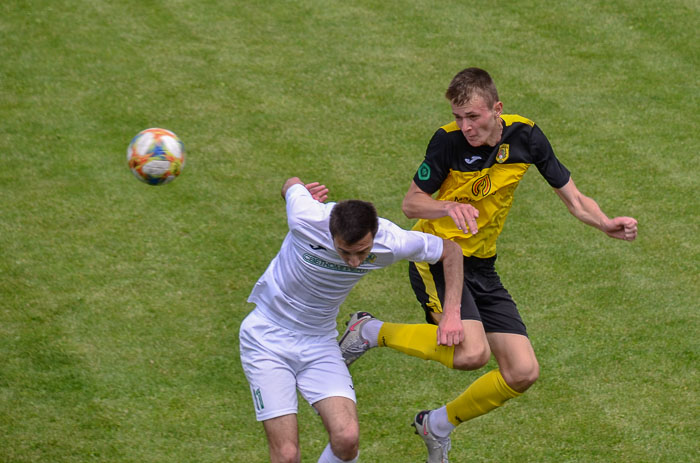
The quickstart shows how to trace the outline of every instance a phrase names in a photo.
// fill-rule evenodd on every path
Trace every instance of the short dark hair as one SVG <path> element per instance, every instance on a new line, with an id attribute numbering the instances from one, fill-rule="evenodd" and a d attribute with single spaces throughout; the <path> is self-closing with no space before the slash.
<path id="1" fill-rule="evenodd" d="M 462 106 L 470 102 L 476 96 L 481 96 L 485 101 L 488 106 L 493 106 L 499 99 L 495 83 L 487 71 L 474 67 L 461 70 L 452 80 L 444 96 L 456 106 Z"/>
<path id="2" fill-rule="evenodd" d="M 353 244 L 361 240 L 369 233 L 374 237 L 378 229 L 378 219 L 376 210 L 372 203 L 359 200 L 345 200 L 337 203 L 333 208 L 331 212 L 329 229 L 333 238 L 340 238 L 346 243 Z"/>

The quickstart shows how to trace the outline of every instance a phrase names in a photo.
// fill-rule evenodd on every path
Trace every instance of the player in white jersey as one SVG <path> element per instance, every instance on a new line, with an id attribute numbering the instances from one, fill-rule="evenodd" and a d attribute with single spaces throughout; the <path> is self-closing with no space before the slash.
<path id="1" fill-rule="evenodd" d="M 463 276 L 461 248 L 453 242 L 425 233 L 404 230 L 386 219 L 378 218 L 371 203 L 355 200 L 324 204 L 328 190 L 317 183 L 305 184 L 295 177 L 287 180 L 281 190 L 286 202 L 289 231 L 279 251 L 253 289 L 248 301 L 257 305 L 242 323 L 240 330 L 240 352 L 243 368 L 250 385 L 258 421 L 262 421 L 267 436 L 271 462 L 300 462 L 297 421 L 297 389 L 319 414 L 328 432 L 330 441 L 317 462 L 324 463 L 357 462 L 359 450 L 359 428 L 352 380 L 337 342 L 336 320 L 340 306 L 356 283 L 371 270 L 381 268 L 400 260 L 435 263 L 441 260 L 446 269 L 446 296 L 445 311 L 453 315 L 456 323 L 441 325 L 438 335 L 444 344 L 455 345 L 464 339 L 459 315 Z"/>

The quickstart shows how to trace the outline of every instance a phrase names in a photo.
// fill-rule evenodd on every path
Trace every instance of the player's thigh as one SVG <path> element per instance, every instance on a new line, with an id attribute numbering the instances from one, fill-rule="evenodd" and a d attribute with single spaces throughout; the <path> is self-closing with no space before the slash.
<path id="1" fill-rule="evenodd" d="M 539 375 L 539 365 L 532 345 L 528 337 L 520 334 L 492 332 L 486 335 L 492 352 L 498 363 L 501 373 L 508 384 L 517 391 L 522 392 L 535 382 Z"/>
<path id="2" fill-rule="evenodd" d="M 321 417 L 324 424 L 330 435 L 332 440 L 336 438 L 346 441 L 346 443 L 356 443 L 359 439 L 359 426 L 356 405 L 354 401 L 345 397 L 329 397 L 312 404 Z"/>
<path id="3" fill-rule="evenodd" d="M 305 352 L 304 367 L 297 376 L 297 386 L 302 395 L 317 411 L 321 417 L 330 437 L 331 447 L 338 456 L 344 455 L 351 459 L 356 453 L 359 440 L 359 427 L 356 409 L 356 400 L 352 378 L 343 359 L 336 339 L 332 337 L 323 342 L 318 342 L 308 346 Z"/>
<path id="4" fill-rule="evenodd" d="M 519 334 L 527 336 L 527 331 L 514 300 L 502 283 L 494 265 L 495 257 L 486 259 L 474 258 L 465 259 L 465 278 L 467 289 L 478 309 L 480 318 L 487 333 L 497 332 Z"/>
<path id="5" fill-rule="evenodd" d="M 284 333 L 275 333 L 276 327 L 272 327 L 263 320 L 251 313 L 243 322 L 239 334 L 241 363 L 246 377 L 249 383 L 257 420 L 262 421 L 297 412 L 296 374 L 295 365 L 290 364 L 289 358 L 284 357 L 287 353 L 285 343 L 288 338 Z"/>
<path id="6" fill-rule="evenodd" d="M 470 369 L 477 369 L 483 367 L 489 361 L 491 352 L 485 331 L 482 322 L 477 320 L 462 320 L 462 324 L 465 336 L 464 341 L 456 346 L 455 350 L 453 363 L 455 368 Z"/>
<path id="7" fill-rule="evenodd" d="M 298 438 L 298 426 L 296 414 L 290 414 L 262 421 L 267 436 L 270 452 L 270 457 L 272 462 L 283 461 L 300 461 L 300 454 Z"/>
<path id="8" fill-rule="evenodd" d="M 352 378 L 342 356 L 337 340 L 333 336 L 322 339 L 310 340 L 303 351 L 303 355 L 300 359 L 302 366 L 297 373 L 297 387 L 304 398 L 309 404 L 315 404 L 324 399 L 331 397 L 344 397 L 354 402 L 356 398 Z"/>
<path id="9" fill-rule="evenodd" d="M 462 324 L 465 336 L 463 341 L 455 346 L 453 365 L 454 369 L 471 370 L 480 368 L 487 364 L 490 358 L 491 352 L 485 331 L 482 322 L 477 320 L 462 320 Z M 431 313 L 433 323 L 439 324 L 442 314 Z"/>
<path id="10" fill-rule="evenodd" d="M 438 324 L 443 309 L 445 286 L 444 269 L 441 262 L 434 264 L 409 262 L 409 277 L 412 288 L 417 298 L 426 314 L 426 322 Z M 480 321 L 481 319 L 476 303 L 465 281 L 462 292 L 461 307 L 461 316 L 462 320 L 471 320 Z"/>

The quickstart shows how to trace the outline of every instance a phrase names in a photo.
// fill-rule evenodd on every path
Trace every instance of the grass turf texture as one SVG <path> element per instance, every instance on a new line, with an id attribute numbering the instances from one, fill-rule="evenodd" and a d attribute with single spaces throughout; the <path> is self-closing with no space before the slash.
<path id="1" fill-rule="evenodd" d="M 289 175 L 327 183 L 333 200 L 355 197 L 376 202 L 380 214 L 408 227 L 399 205 L 433 131 L 451 118 L 442 94 L 453 73 L 472 64 L 491 71 L 506 109 L 533 119 L 542 127 L 579 186 L 611 215 L 633 215 L 640 220 L 640 239 L 631 244 L 611 240 L 573 219 L 535 171 L 524 178 L 499 245 L 498 270 L 520 307 L 542 366 L 542 377 L 528 393 L 498 411 L 458 427 L 453 439 L 452 461 L 663 462 L 692 461 L 698 453 L 698 222 L 696 133 L 698 125 L 698 4 L 691 1 L 489 2 L 298 2 L 70 1 L 13 0 L 0 4 L 0 446 L 0 462 L 267 462 L 266 445 L 238 359 L 237 330 L 250 306 L 245 301 L 252 286 L 276 252 L 287 228 L 279 188 Z M 387 350 L 374 350 L 352 368 L 359 400 L 362 462 L 422 462 L 424 447 L 407 426 L 415 412 L 451 400 L 482 372 L 455 372 Z M 154 125 L 174 130 L 183 140 L 190 156 L 182 176 L 171 185 L 151 188 L 136 181 L 125 166 L 125 148 L 136 133 Z M 402 264 L 366 277 L 341 309 L 340 322 L 355 310 L 370 310 L 387 321 L 422 321 Z M 315 462 L 327 440 L 319 420 L 302 401 L 300 408 L 300 438 L 304 462 Z"/>

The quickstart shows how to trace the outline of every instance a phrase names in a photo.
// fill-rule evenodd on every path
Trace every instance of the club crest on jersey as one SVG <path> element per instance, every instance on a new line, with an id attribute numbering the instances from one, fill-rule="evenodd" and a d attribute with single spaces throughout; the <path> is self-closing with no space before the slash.
<path id="1" fill-rule="evenodd" d="M 501 144 L 498 151 L 496 158 L 497 163 L 502 163 L 506 161 L 508 159 L 509 155 L 509 144 Z"/>

